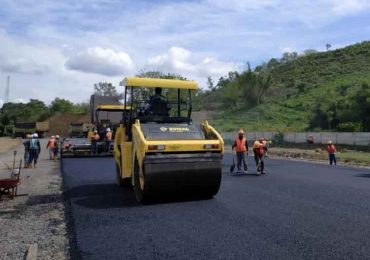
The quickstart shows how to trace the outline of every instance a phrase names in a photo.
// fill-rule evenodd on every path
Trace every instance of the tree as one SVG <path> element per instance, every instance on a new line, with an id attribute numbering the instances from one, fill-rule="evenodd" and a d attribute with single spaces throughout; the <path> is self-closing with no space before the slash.
<path id="1" fill-rule="evenodd" d="M 50 108 L 53 113 L 58 112 L 73 112 L 74 108 L 74 107 L 73 103 L 67 100 L 58 98 L 55 98 L 51 103 Z"/>
<path id="2" fill-rule="evenodd" d="M 215 90 L 215 86 L 213 80 L 209 75 L 207 78 L 207 85 L 209 90 L 213 91 Z"/>
<path id="3" fill-rule="evenodd" d="M 330 51 L 328 50 L 332 47 L 331 44 L 327 43 L 326 46 L 327 51 Z"/>
<path id="4" fill-rule="evenodd" d="M 94 85 L 94 93 L 98 95 L 105 96 L 121 96 L 117 91 L 115 86 L 114 86 L 110 83 L 104 82 L 100 82 L 95 84 Z"/>
<path id="5" fill-rule="evenodd" d="M 257 96 L 257 105 L 259 105 L 263 96 L 270 87 L 272 84 L 272 78 L 270 74 L 265 75 L 264 73 L 258 75 L 256 80 Z"/>
<path id="6" fill-rule="evenodd" d="M 303 55 L 305 56 L 317 53 L 318 51 L 314 49 L 308 49 L 303 51 Z"/>

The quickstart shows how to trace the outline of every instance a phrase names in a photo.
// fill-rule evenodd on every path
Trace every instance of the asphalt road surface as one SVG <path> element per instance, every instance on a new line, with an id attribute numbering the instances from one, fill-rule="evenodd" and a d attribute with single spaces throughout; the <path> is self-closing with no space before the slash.
<path id="1" fill-rule="evenodd" d="M 119 188 L 115 186 L 114 158 L 95 158 L 63 159 L 62 165 L 67 198 L 70 203 L 69 211 L 75 243 L 73 252 L 74 258 L 95 259 L 370 259 L 370 170 L 283 160 L 266 160 L 266 176 L 232 174 L 228 173 L 228 165 L 231 159 L 230 154 L 224 157 L 224 172 L 220 191 L 213 199 L 203 200 L 172 200 L 143 205 L 136 203 L 133 191 L 129 188 Z M 255 171 L 252 158 L 248 158 L 251 172 Z"/>

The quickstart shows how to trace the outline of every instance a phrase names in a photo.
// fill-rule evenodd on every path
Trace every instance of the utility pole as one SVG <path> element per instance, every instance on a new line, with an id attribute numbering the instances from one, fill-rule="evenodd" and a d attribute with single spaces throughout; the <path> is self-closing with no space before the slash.
<path id="1" fill-rule="evenodd" d="M 10 88 L 10 77 L 8 74 L 7 78 L 7 82 L 5 92 L 4 100 L 4 104 L 8 103 L 9 102 Z"/>

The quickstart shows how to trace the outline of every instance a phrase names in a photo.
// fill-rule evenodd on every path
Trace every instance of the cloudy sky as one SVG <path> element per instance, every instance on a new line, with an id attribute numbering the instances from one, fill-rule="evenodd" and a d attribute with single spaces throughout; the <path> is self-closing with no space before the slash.
<path id="1" fill-rule="evenodd" d="M 0 106 L 4 97 L 7 75 L 10 75 L 10 101 L 17 102 L 35 98 L 42 100 L 48 103 L 56 97 L 65 98 L 75 102 L 87 101 L 93 90 L 93 84 L 100 81 L 112 82 L 115 86 L 124 76 L 136 74 L 139 70 L 159 70 L 165 72 L 178 73 L 192 79 L 198 80 L 201 86 L 205 86 L 206 78 L 210 76 L 216 80 L 221 76 L 232 70 L 242 71 L 248 61 L 254 66 L 273 57 L 280 57 L 283 52 L 290 51 L 301 52 L 306 49 L 324 50 L 327 42 L 336 48 L 370 39 L 370 1 L 366 0 L 205 0 L 71 0 L 48 1 L 44 0 L 0 0 Z"/>

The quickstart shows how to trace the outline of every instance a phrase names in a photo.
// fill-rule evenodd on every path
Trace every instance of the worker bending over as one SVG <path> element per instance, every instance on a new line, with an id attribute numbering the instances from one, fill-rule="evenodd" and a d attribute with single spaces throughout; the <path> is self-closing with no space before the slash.
<path id="1" fill-rule="evenodd" d="M 244 131 L 241 129 L 240 129 L 233 145 L 232 144 L 232 148 L 237 157 L 237 168 L 240 173 L 241 171 L 241 165 L 243 162 L 244 173 L 248 173 L 248 170 L 246 161 L 245 157 L 245 153 L 247 153 L 248 156 L 248 142 L 245 136 L 244 135 Z"/>
<path id="2" fill-rule="evenodd" d="M 262 138 L 260 139 L 255 141 L 253 145 L 253 147 L 254 157 L 257 169 L 257 172 L 259 172 L 262 174 L 264 174 L 264 160 L 263 160 L 265 152 L 265 149 Z"/>

